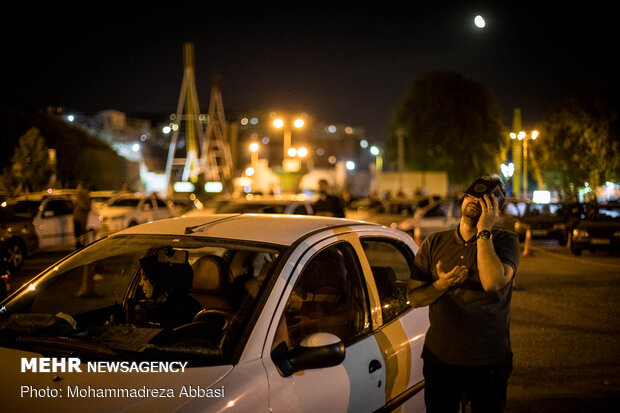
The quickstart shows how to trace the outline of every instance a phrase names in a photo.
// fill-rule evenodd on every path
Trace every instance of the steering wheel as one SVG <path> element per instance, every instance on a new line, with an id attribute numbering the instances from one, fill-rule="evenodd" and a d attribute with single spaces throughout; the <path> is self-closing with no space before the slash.
<path id="1" fill-rule="evenodd" d="M 234 315 L 228 311 L 223 309 L 215 308 L 209 309 L 204 309 L 198 312 L 193 318 L 192 322 L 202 322 L 207 321 L 221 326 L 221 329 L 224 330 L 228 327 Z"/>

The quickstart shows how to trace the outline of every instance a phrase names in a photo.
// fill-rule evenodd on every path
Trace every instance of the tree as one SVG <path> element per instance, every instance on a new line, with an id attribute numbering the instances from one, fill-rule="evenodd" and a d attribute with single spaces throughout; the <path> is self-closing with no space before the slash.
<path id="1" fill-rule="evenodd" d="M 543 116 L 541 123 L 541 139 L 532 146 L 545 181 L 550 188 L 571 196 L 586 182 L 595 187 L 603 184 L 607 181 L 617 181 L 620 177 L 620 141 L 617 131 L 617 112 L 598 96 L 573 93 L 552 108 Z"/>
<path id="2" fill-rule="evenodd" d="M 32 127 L 23 135 L 19 139 L 19 145 L 15 148 L 14 153 L 11 159 L 12 164 L 10 169 L 5 171 L 3 177 L 4 184 L 8 189 L 20 191 L 20 190 L 31 191 L 42 190 L 47 186 L 54 171 L 49 158 L 49 152 L 44 138 L 37 127 Z"/>
<path id="3" fill-rule="evenodd" d="M 404 135 L 405 159 L 405 169 L 420 170 L 443 170 L 447 172 L 451 183 L 460 186 L 466 185 L 479 176 L 497 172 L 507 149 L 507 131 L 503 124 L 499 107 L 489 90 L 482 84 L 469 80 L 459 74 L 451 72 L 433 72 L 414 82 L 402 104 L 396 110 L 392 124 L 392 132 L 386 150 L 390 160 L 396 159 L 397 138 L 395 133 L 400 127 Z"/>

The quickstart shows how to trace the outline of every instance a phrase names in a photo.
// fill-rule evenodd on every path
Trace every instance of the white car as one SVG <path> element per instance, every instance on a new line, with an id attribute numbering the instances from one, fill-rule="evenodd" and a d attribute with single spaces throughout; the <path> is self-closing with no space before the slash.
<path id="1" fill-rule="evenodd" d="M 181 412 L 372 412 L 380 409 L 424 412 L 421 351 L 428 326 L 428 308 L 410 308 L 405 292 L 417 246 L 405 233 L 375 224 L 326 217 L 259 214 L 231 214 L 169 219 L 129 228 L 92 244 L 38 275 L 0 305 L 0 361 L 3 367 L 0 384 L 0 397 L 4 411 L 87 412 L 136 411 Z M 180 323 L 182 311 L 148 312 L 158 305 L 143 299 L 156 288 L 147 286 L 141 276 L 152 272 L 169 281 L 192 279 L 183 289 L 183 304 L 198 302 L 201 309 L 190 322 Z"/>
<path id="2" fill-rule="evenodd" d="M 455 228 L 460 221 L 461 215 L 461 200 L 441 200 L 432 203 L 416 211 L 414 216 L 401 221 L 393 226 L 409 234 L 415 240 L 418 245 L 431 233 L 442 231 Z"/>
<path id="3" fill-rule="evenodd" d="M 167 203 L 154 195 L 148 195 L 136 193 L 122 193 L 108 200 L 99 210 L 99 219 L 101 222 L 101 227 L 99 233 L 104 236 L 126 228 L 144 223 L 162 219 L 171 218 L 173 215 Z"/>
<path id="4" fill-rule="evenodd" d="M 70 250 L 75 248 L 75 239 L 73 215 L 73 198 L 69 195 L 50 195 L 46 193 L 34 193 L 10 199 L 0 207 L 11 210 L 11 218 L 2 219 L 0 244 L 5 244 L 7 258 L 12 268 L 19 269 L 25 257 L 37 251 L 52 250 Z M 97 215 L 92 209 L 87 219 L 88 241 L 94 240 L 94 233 L 101 225 Z"/>
<path id="5" fill-rule="evenodd" d="M 184 216 L 194 216 L 207 215 L 211 213 L 223 214 L 238 213 L 255 213 L 278 214 L 313 215 L 312 201 L 304 196 L 269 196 L 251 195 L 251 196 L 228 200 L 219 204 L 214 210 L 202 209 L 197 209 L 186 212 Z"/>

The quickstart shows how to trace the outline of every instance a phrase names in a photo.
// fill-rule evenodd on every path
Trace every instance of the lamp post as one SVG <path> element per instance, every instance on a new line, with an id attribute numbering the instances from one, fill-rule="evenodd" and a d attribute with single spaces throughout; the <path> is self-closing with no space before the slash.
<path id="1" fill-rule="evenodd" d="M 527 165 L 528 155 L 528 141 L 537 139 L 539 135 L 538 131 L 535 130 L 528 134 L 522 130 L 518 134 L 514 133 L 510 134 L 511 139 L 518 139 L 521 143 L 523 154 L 523 194 L 522 196 L 524 200 L 527 199 L 528 189 Z"/>
<path id="2" fill-rule="evenodd" d="M 256 171 L 256 169 L 258 165 L 258 156 L 259 144 L 255 142 L 254 142 L 250 144 L 249 149 L 251 153 L 251 165 Z"/>
<path id="3" fill-rule="evenodd" d="M 283 128 L 283 166 L 284 164 L 285 158 L 288 154 L 291 158 L 295 156 L 295 154 L 291 155 L 289 151 L 292 149 L 292 126 L 298 129 L 302 128 L 305 123 L 303 119 L 299 118 L 296 119 L 292 122 L 290 122 L 281 118 L 276 118 L 272 124 L 278 129 Z"/>

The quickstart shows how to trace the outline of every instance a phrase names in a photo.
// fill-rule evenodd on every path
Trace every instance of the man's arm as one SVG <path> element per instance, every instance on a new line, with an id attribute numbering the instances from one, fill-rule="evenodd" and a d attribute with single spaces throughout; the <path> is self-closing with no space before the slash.
<path id="1" fill-rule="evenodd" d="M 496 291 L 504 287 L 507 283 L 511 281 L 514 273 L 513 267 L 507 264 L 502 263 L 496 252 L 491 239 L 477 238 L 477 264 L 481 283 L 485 291 Z M 485 230 L 491 230 L 494 225 L 500 218 L 500 210 L 497 199 L 493 194 L 490 199 L 487 195 L 484 195 L 480 202 L 481 210 L 481 215 L 477 224 L 477 228 L 478 232 Z"/>

